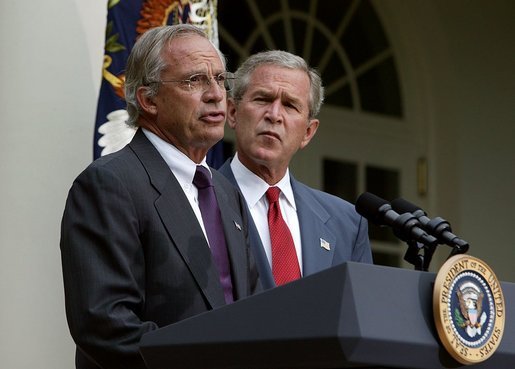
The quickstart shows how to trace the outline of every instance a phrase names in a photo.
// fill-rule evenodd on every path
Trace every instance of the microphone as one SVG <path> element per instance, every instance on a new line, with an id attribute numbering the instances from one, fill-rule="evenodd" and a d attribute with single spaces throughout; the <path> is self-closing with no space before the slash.
<path id="1" fill-rule="evenodd" d="M 437 238 L 438 242 L 441 244 L 446 244 L 454 248 L 455 248 L 453 254 L 464 253 L 468 250 L 469 244 L 452 233 L 451 227 L 449 222 L 439 217 L 431 219 L 427 217 L 427 213 L 419 207 L 402 198 L 397 198 L 391 202 L 391 205 L 394 210 L 400 213 L 410 213 L 417 218 L 427 232 Z"/>
<path id="2" fill-rule="evenodd" d="M 393 210 L 391 205 L 385 200 L 369 192 L 366 192 L 358 197 L 355 207 L 358 213 L 373 223 L 380 226 L 387 225 L 392 227 L 394 233 L 397 237 L 406 242 L 413 241 L 419 242 L 427 246 L 434 247 L 437 245 L 438 241 L 435 237 L 428 234 L 421 227 L 419 220 L 412 214 L 408 212 L 400 214 Z"/>

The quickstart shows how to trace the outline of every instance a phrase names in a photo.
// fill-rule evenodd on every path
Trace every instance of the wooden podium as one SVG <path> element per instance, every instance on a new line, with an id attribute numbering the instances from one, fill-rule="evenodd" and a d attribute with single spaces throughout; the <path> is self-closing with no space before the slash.
<path id="1" fill-rule="evenodd" d="M 515 283 L 501 283 L 506 303 L 506 315 L 504 333 L 501 343 L 494 355 L 484 362 L 473 365 L 463 365 L 453 359 L 440 344 L 433 319 L 432 304 L 434 273 L 349 262 L 209 312 L 176 323 L 146 334 L 141 341 L 140 350 L 149 369 L 237 369 L 347 368 L 353 367 L 396 368 L 515 368 Z"/>

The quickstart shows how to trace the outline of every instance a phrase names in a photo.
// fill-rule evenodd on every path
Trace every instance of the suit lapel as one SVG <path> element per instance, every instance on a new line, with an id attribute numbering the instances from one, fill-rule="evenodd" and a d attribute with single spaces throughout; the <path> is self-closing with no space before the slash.
<path id="1" fill-rule="evenodd" d="M 318 272 L 331 266 L 334 255 L 334 251 L 337 246 L 336 236 L 326 225 L 331 216 L 326 211 L 319 203 L 307 187 L 301 184 L 291 176 L 291 182 L 297 208 L 297 212 L 301 236 L 303 259 L 303 275 L 306 276 Z"/>
<path id="2" fill-rule="evenodd" d="M 229 205 L 231 203 L 226 192 L 215 173 L 213 176 L 215 187 L 215 191 L 221 212 L 222 220 L 231 267 L 232 277 L 233 291 L 235 299 L 248 296 L 247 287 L 248 263 L 247 252 L 241 214 L 235 209 Z"/>
<path id="3" fill-rule="evenodd" d="M 247 214 L 249 234 L 249 242 L 258 268 L 260 281 L 264 289 L 269 289 L 276 286 L 270 266 L 260 237 L 247 205 L 245 204 L 245 210 Z M 217 170 L 221 173 L 239 190 L 239 186 L 230 167 L 230 158 Z"/>
<path id="4" fill-rule="evenodd" d="M 162 157 L 149 141 L 140 129 L 136 134 L 130 146 L 146 169 L 152 184 L 160 194 L 155 203 L 156 209 L 169 235 L 198 284 L 201 290 L 213 308 L 225 305 L 225 300 L 218 273 L 213 263 L 210 250 L 198 221 L 180 185 Z"/>

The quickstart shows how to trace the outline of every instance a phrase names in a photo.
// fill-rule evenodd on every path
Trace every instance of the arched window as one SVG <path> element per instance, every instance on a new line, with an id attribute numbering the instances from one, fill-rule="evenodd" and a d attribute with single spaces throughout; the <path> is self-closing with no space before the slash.
<path id="1" fill-rule="evenodd" d="M 357 112 L 363 111 L 397 117 L 402 117 L 403 112 L 401 96 L 395 62 L 389 43 L 377 14 L 369 0 L 338 1 L 332 0 L 219 0 L 218 7 L 219 37 L 221 50 L 229 57 L 229 69 L 235 70 L 241 61 L 249 55 L 262 50 L 275 49 L 287 50 L 303 57 L 321 73 L 326 89 L 326 104 L 344 107 Z"/>

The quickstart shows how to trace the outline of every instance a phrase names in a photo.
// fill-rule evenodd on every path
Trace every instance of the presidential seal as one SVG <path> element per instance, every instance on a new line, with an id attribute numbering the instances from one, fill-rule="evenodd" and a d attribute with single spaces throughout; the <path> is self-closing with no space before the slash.
<path id="1" fill-rule="evenodd" d="M 505 319 L 505 302 L 500 283 L 494 273 L 488 265 L 480 259 L 464 254 L 460 254 L 449 258 L 440 269 L 436 277 L 433 295 L 433 312 L 436 326 L 440 340 L 449 354 L 459 362 L 466 365 L 481 362 L 489 358 L 499 346 L 503 334 Z"/>

